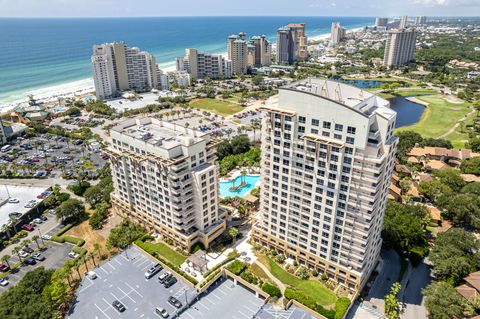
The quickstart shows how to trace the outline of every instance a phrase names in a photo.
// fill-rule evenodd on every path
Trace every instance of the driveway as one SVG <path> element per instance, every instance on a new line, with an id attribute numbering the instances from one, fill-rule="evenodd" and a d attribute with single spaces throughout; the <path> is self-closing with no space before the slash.
<path id="1" fill-rule="evenodd" d="M 427 318 L 426 310 L 423 296 L 421 292 L 431 281 L 430 272 L 430 268 L 423 262 L 414 268 L 410 267 L 407 272 L 402 283 L 403 288 L 400 294 L 399 300 L 404 303 L 404 310 L 402 316 L 403 319 L 422 319 Z"/>

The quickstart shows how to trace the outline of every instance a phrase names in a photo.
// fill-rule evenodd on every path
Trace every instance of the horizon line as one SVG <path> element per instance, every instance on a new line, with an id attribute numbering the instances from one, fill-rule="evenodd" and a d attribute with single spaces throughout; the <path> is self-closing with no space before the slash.
<path id="1" fill-rule="evenodd" d="M 10 17 L 0 16 L 0 19 L 114 19 L 137 18 L 208 18 L 231 17 L 247 17 L 245 18 L 254 17 L 289 17 L 293 18 L 300 17 L 306 18 L 315 17 L 331 17 L 354 18 L 372 18 L 381 17 L 394 18 L 403 16 L 402 14 L 393 16 L 383 15 L 376 15 L 372 16 L 362 15 L 344 15 L 346 16 L 338 15 L 190 15 L 148 16 L 40 16 L 20 16 Z M 424 15 L 431 18 L 480 18 L 480 16 L 476 15 L 472 16 L 464 15 L 440 16 L 434 16 Z M 417 14 L 415 15 L 409 15 L 409 17 L 422 16 L 422 15 Z"/>

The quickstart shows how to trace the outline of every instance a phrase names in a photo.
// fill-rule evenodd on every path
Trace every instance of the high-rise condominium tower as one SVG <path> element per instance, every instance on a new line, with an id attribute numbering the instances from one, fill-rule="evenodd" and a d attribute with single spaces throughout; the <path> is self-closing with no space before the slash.
<path id="1" fill-rule="evenodd" d="M 375 22 L 375 26 L 378 27 L 387 27 L 388 23 L 388 18 L 377 17 Z"/>
<path id="2" fill-rule="evenodd" d="M 275 249 L 311 269 L 315 269 L 352 290 L 360 290 L 376 265 L 382 244 L 381 233 L 390 179 L 394 164 L 394 157 L 397 139 L 393 134 L 397 114 L 389 108 L 389 102 L 371 93 L 352 86 L 327 80 L 310 78 L 284 86 L 279 91 L 278 101 L 271 101 L 261 109 L 266 113 L 262 123 L 262 159 L 261 163 L 262 177 L 260 219 L 254 226 L 252 234 L 254 241 L 269 249 Z"/>
<path id="3" fill-rule="evenodd" d="M 414 24 L 417 25 L 423 25 L 427 24 L 427 17 L 425 16 L 419 16 L 415 17 L 415 19 Z"/>
<path id="4" fill-rule="evenodd" d="M 388 36 L 386 42 L 384 57 L 384 65 L 390 67 L 395 67 L 407 64 L 414 59 L 414 56 L 416 45 L 417 32 L 412 28 L 406 29 L 392 30 L 388 32 Z"/>
<path id="5" fill-rule="evenodd" d="M 233 74 L 238 75 L 246 74 L 248 67 L 248 47 L 245 33 L 242 32 L 237 35 L 230 35 L 227 39 L 227 43 L 228 59 L 232 61 L 232 70 Z"/>
<path id="6" fill-rule="evenodd" d="M 213 79 L 226 78 L 230 78 L 232 75 L 228 67 L 226 69 L 227 62 L 223 56 L 200 52 L 196 49 L 190 48 L 185 50 L 185 57 L 181 58 L 177 58 L 176 67 L 177 65 L 177 71 L 185 71 L 189 73 L 192 79 L 198 79 L 209 78 Z"/>
<path id="7" fill-rule="evenodd" d="M 176 245 L 188 251 L 194 243 L 200 242 L 206 247 L 225 230 L 225 212 L 219 209 L 218 196 L 218 168 L 216 164 L 216 142 L 207 134 L 153 118 L 127 119 L 111 129 L 112 143 L 109 150 L 114 188 L 111 198 L 113 208 L 121 215 L 135 219 L 148 229 L 157 231 L 165 238 L 172 240 Z"/>
<path id="8" fill-rule="evenodd" d="M 131 48 L 122 43 L 117 42 L 113 43 L 96 45 L 93 46 L 93 54 L 91 58 L 92 68 L 97 99 L 111 98 L 118 96 L 122 91 L 131 90 L 138 92 L 145 92 L 158 87 L 157 77 L 157 68 L 156 59 L 148 53 L 140 50 L 135 47 Z"/>
<path id="9" fill-rule="evenodd" d="M 402 16 L 402 18 L 400 20 L 399 25 L 399 29 L 403 29 L 407 27 L 408 20 L 408 16 Z"/>
<path id="10" fill-rule="evenodd" d="M 250 45 L 251 44 L 255 47 L 254 54 L 254 65 L 255 67 L 266 66 L 270 65 L 271 61 L 271 45 L 269 41 L 267 40 L 265 35 L 261 35 L 263 36 L 253 36 L 250 41 Z"/>
<path id="11" fill-rule="evenodd" d="M 342 27 L 341 26 L 339 22 L 333 22 L 331 28 L 331 43 L 334 45 L 336 45 L 344 40 L 346 33 L 346 29 Z"/>
<path id="12" fill-rule="evenodd" d="M 278 29 L 277 32 L 276 58 L 276 62 L 282 64 L 291 64 L 297 61 L 305 61 L 308 57 L 308 41 L 305 30 L 305 24 L 301 23 L 297 24 L 292 23 Z"/>

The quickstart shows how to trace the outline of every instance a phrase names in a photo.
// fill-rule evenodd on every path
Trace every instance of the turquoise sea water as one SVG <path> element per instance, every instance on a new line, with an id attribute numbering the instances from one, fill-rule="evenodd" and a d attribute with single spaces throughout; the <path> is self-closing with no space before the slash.
<path id="1" fill-rule="evenodd" d="M 229 188 L 234 186 L 238 186 L 244 178 L 242 176 L 238 176 L 234 181 L 220 182 L 219 184 L 220 196 L 223 197 L 237 197 L 235 196 L 241 197 L 245 196 L 249 191 L 255 187 L 256 183 L 260 180 L 260 176 L 248 175 L 244 175 L 246 185 L 236 191 L 230 191 Z"/>
<path id="2" fill-rule="evenodd" d="M 243 31 L 249 36 L 263 34 L 267 35 L 270 40 L 274 41 L 277 28 L 291 22 L 302 22 L 307 24 L 307 35 L 314 36 L 329 33 L 332 21 L 338 21 L 348 29 L 374 24 L 374 18 L 362 17 L 160 17 L 158 18 L 109 18 L 85 19 L 0 19 L 0 104 L 14 101 L 25 97 L 26 92 L 37 89 L 91 78 L 90 57 L 92 44 L 116 41 L 124 41 L 130 46 L 136 46 L 155 55 L 159 64 L 163 66 L 171 66 L 176 56 L 183 56 L 185 48 L 192 47 L 215 53 L 222 53 L 226 51 L 226 36 Z"/>

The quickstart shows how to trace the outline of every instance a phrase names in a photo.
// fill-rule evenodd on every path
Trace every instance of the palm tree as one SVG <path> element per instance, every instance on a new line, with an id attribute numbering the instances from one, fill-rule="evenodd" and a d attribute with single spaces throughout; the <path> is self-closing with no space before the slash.
<path id="1" fill-rule="evenodd" d="M 244 129 L 242 126 L 239 126 L 237 129 L 238 135 L 241 135 Z"/>
<path id="2" fill-rule="evenodd" d="M 187 129 L 190 125 L 190 124 L 188 121 L 186 124 L 185 122 L 185 126 Z"/>
<path id="3" fill-rule="evenodd" d="M 73 261 L 71 260 L 67 260 L 64 264 L 63 268 L 65 277 L 66 278 L 68 283 L 70 287 L 72 287 L 70 277 L 72 275 Z"/>
<path id="4" fill-rule="evenodd" d="M 230 138 L 230 137 L 233 132 L 232 128 L 228 128 L 226 131 L 226 133 L 228 137 L 229 140 Z"/>
<path id="5" fill-rule="evenodd" d="M 1 261 L 3 262 L 1 263 L 6 263 L 9 268 L 10 268 L 9 260 L 11 259 L 11 256 L 7 254 L 7 255 L 2 256 Z"/>
<path id="6" fill-rule="evenodd" d="M 253 130 L 254 136 L 254 145 L 256 141 L 256 130 L 261 128 L 261 123 L 259 119 L 251 119 L 251 126 Z"/>
<path id="7" fill-rule="evenodd" d="M 85 266 L 87 272 L 89 271 L 88 267 L 87 262 L 88 259 L 86 255 L 84 255 L 81 259 L 83 262 Z"/>
<path id="8" fill-rule="evenodd" d="M 72 266 L 73 267 L 74 267 L 78 275 L 79 280 L 81 280 L 81 275 L 79 270 L 81 265 L 82 260 L 81 262 L 80 258 L 77 258 Z"/>
<path id="9" fill-rule="evenodd" d="M 21 244 L 22 248 L 28 247 L 31 243 L 32 241 L 30 239 L 27 239 L 23 240 Z"/>
<path id="10" fill-rule="evenodd" d="M 229 229 L 229 235 L 233 238 L 234 244 L 234 249 L 236 252 L 236 239 L 239 234 L 239 232 L 237 228 L 233 227 Z"/>
<path id="11" fill-rule="evenodd" d="M 245 177 L 247 173 L 247 172 L 243 170 L 242 172 L 241 170 L 241 179 L 242 183 L 245 183 Z"/>
<path id="12" fill-rule="evenodd" d="M 20 261 L 21 263 L 22 261 L 22 257 L 20 256 L 20 252 L 22 249 L 18 246 L 17 246 L 13 248 L 13 252 L 16 253 Z"/>
<path id="13" fill-rule="evenodd" d="M 40 236 L 36 235 L 35 234 L 32 238 L 32 240 L 34 240 L 36 244 L 38 249 L 40 249 L 39 242 L 38 244 L 38 239 L 40 239 Z M 43 242 L 43 239 L 42 240 Z"/>

